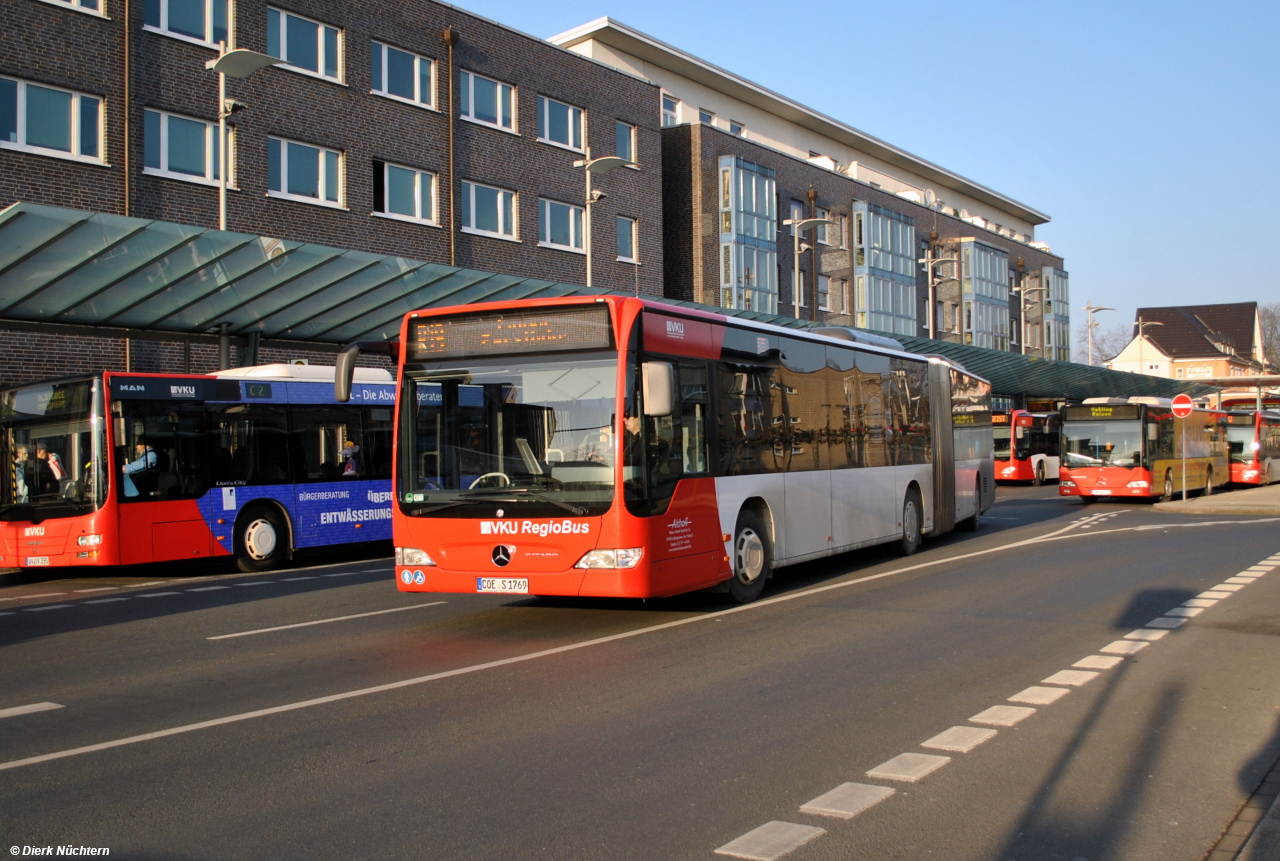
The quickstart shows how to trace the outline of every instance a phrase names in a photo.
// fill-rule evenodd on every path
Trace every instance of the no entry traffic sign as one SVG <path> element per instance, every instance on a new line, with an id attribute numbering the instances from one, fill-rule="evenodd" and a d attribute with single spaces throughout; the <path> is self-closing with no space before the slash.
<path id="1" fill-rule="evenodd" d="M 1173 414 L 1179 418 L 1186 418 L 1192 414 L 1194 406 L 1192 399 L 1186 393 L 1176 395 L 1172 400 L 1171 405 Z"/>

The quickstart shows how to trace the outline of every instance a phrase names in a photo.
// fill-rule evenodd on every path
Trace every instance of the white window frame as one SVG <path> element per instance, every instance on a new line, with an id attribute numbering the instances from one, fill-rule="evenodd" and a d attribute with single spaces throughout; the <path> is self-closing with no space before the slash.
<path id="1" fill-rule="evenodd" d="M 622 222 L 627 222 L 629 233 L 630 231 L 632 255 L 628 258 L 618 254 L 617 261 L 627 263 L 638 264 L 638 219 L 622 216 L 617 216 L 615 223 L 620 226 Z"/>
<path id="2" fill-rule="evenodd" d="M 636 167 L 637 155 L 637 127 L 633 124 L 627 123 L 620 120 L 615 120 L 615 155 L 626 158 L 629 163 L 627 166 L 632 167 Z M 627 133 L 629 152 L 624 157 L 622 153 L 616 153 L 616 146 L 617 134 L 619 127 L 626 127 Z"/>
<path id="3" fill-rule="evenodd" d="M 219 43 L 214 40 L 213 0 L 205 0 L 205 26 L 207 38 L 201 39 L 168 29 L 169 0 L 160 0 L 160 25 L 145 24 L 145 10 L 143 30 L 216 50 L 219 48 Z M 231 48 L 233 44 L 232 31 L 233 12 L 232 7 L 234 0 L 227 0 L 227 47 Z"/>
<path id="4" fill-rule="evenodd" d="M 489 77 L 465 70 L 459 70 L 459 76 L 466 75 L 469 79 L 466 89 L 466 104 L 461 106 L 460 119 L 512 134 L 518 134 L 517 117 L 517 88 L 513 85 Z M 477 78 L 495 84 L 499 87 L 499 115 L 497 124 L 474 116 L 474 82 Z M 509 92 L 509 100 L 505 107 L 510 116 L 503 116 L 502 90 L 505 86 Z M 509 119 L 510 125 L 503 125 L 503 119 Z"/>
<path id="5" fill-rule="evenodd" d="M 735 136 L 741 137 L 745 137 L 745 125 L 739 121 L 731 120 L 729 122 L 729 133 Z"/>
<path id="6" fill-rule="evenodd" d="M 830 235 L 830 227 L 833 225 L 821 224 L 815 225 L 815 238 L 819 245 L 831 246 Z M 826 219 L 830 219 L 830 214 L 829 210 L 821 208 L 816 208 L 815 218 Z"/>
<path id="7" fill-rule="evenodd" d="M 384 162 L 381 176 L 379 180 L 382 184 L 383 210 L 371 213 L 372 216 L 436 227 L 440 226 L 438 219 L 438 175 L 434 172 L 390 162 Z M 410 216 L 388 210 L 390 196 L 388 181 L 390 167 L 415 172 L 415 209 L 419 215 Z M 424 181 L 429 188 L 431 200 L 429 214 L 423 214 L 423 205 L 422 196 Z"/>
<path id="8" fill-rule="evenodd" d="M 277 14 L 281 16 L 279 28 L 279 52 L 281 61 L 277 67 L 335 84 L 345 85 L 345 34 L 344 29 L 315 19 L 273 6 L 267 6 L 267 15 Z M 286 17 L 293 17 L 317 26 L 317 60 L 318 70 L 314 71 L 290 64 L 286 58 L 288 47 Z M 336 33 L 336 53 L 335 64 L 336 76 L 331 76 L 323 72 L 326 59 L 324 29 L 333 29 Z"/>
<path id="9" fill-rule="evenodd" d="M 543 247 L 585 255 L 585 235 L 574 235 L 585 232 L 586 215 L 584 207 L 544 198 L 539 198 L 539 247 Z M 553 205 L 567 208 L 570 213 L 570 245 L 556 243 L 550 240 L 549 224 L 550 220 L 550 209 Z M 575 212 L 577 216 L 576 224 L 581 226 L 581 231 L 575 231 Z"/>
<path id="10" fill-rule="evenodd" d="M 668 127 L 678 125 L 680 121 L 681 100 L 663 91 L 660 97 L 660 127 Z M 667 105 L 668 100 L 672 103 L 672 109 L 668 112 Z"/>
<path id="11" fill-rule="evenodd" d="M 432 58 L 376 40 L 371 40 L 371 52 L 378 52 L 380 56 L 380 65 L 382 80 L 382 88 L 371 88 L 371 94 L 416 107 L 436 111 L 437 71 L 438 67 L 436 61 Z M 388 51 L 395 51 L 412 56 L 415 60 L 414 87 L 415 97 L 411 99 L 387 91 Z M 425 62 L 429 69 L 429 91 L 423 101 L 421 66 Z"/>
<path id="12" fill-rule="evenodd" d="M 345 209 L 345 158 L 343 152 L 314 144 L 272 135 L 267 138 L 269 148 L 277 142 L 281 143 L 281 189 L 268 189 L 267 196 L 335 209 Z M 316 150 L 320 163 L 318 167 L 318 187 L 319 197 L 314 198 L 307 196 L 288 193 L 288 151 L 286 146 L 290 143 Z M 325 153 L 336 153 L 338 173 L 337 182 L 337 201 L 325 199 L 328 191 L 326 173 L 322 158 Z"/>
<path id="13" fill-rule="evenodd" d="M 715 125 L 714 121 L 716 116 L 714 112 L 699 108 L 699 120 L 700 124 L 711 126 Z"/>
<path id="14" fill-rule="evenodd" d="M 519 242 L 519 196 L 515 191 L 468 180 L 462 180 L 461 193 L 466 196 L 466 211 L 474 224 L 475 216 L 475 201 L 474 188 L 481 187 L 496 191 L 500 194 L 498 212 L 500 224 L 500 231 L 496 232 L 481 229 L 461 223 L 460 232 L 515 242 Z M 505 194 L 511 197 L 511 214 L 512 223 L 508 225 L 501 225 L 502 211 L 501 196 Z M 510 228 L 511 233 L 501 232 L 503 226 Z"/>
<path id="15" fill-rule="evenodd" d="M 805 271 L 802 269 L 793 269 L 793 291 L 798 298 L 799 307 L 803 308 L 807 308 Z"/>
<path id="16" fill-rule="evenodd" d="M 70 8 L 76 11 L 102 18 L 108 18 L 105 10 L 106 0 L 98 0 L 99 9 L 95 9 L 85 8 L 82 4 L 83 0 L 40 0 L 44 2 L 63 8 Z"/>
<path id="17" fill-rule="evenodd" d="M 144 174 L 210 186 L 219 186 L 217 171 L 220 167 L 214 154 L 214 143 L 218 141 L 219 123 L 151 108 L 144 108 Z M 185 121 L 202 123 L 205 127 L 206 172 L 203 177 L 169 170 L 167 166 L 169 153 L 168 140 L 170 118 L 177 118 Z M 160 115 L 160 151 L 161 167 L 157 168 L 145 165 L 145 135 L 146 125 L 145 116 L 148 112 Z M 235 150 L 232 141 L 234 137 L 234 127 L 229 125 L 227 129 L 228 143 L 227 163 L 228 179 L 228 188 L 235 188 L 234 154 Z"/>
<path id="18" fill-rule="evenodd" d="M 817 277 L 817 298 L 819 310 L 828 311 L 833 310 L 831 304 L 830 297 L 831 279 L 828 275 L 819 274 Z M 825 291 L 823 289 L 824 279 L 827 287 Z"/>
<path id="19" fill-rule="evenodd" d="M 542 130 L 538 135 L 537 140 L 543 143 L 576 152 L 583 152 L 586 145 L 586 135 L 587 123 L 585 110 L 562 101 L 541 95 L 537 95 L 538 125 Z M 575 146 L 570 142 L 561 142 L 545 136 L 550 127 L 549 112 L 551 103 L 561 106 L 569 110 L 570 122 L 570 139 L 574 137 L 576 123 L 576 135 L 580 144 Z"/>
<path id="20" fill-rule="evenodd" d="M 15 117 L 17 142 L 0 140 L 0 148 L 9 149 L 87 164 L 106 166 L 106 151 L 104 98 L 95 95 L 8 76 L 0 76 L 0 80 L 6 80 L 16 83 Z M 27 85 L 67 94 L 72 97 L 72 104 L 69 129 L 71 151 L 53 149 L 26 143 L 27 134 L 26 123 Z M 87 156 L 80 153 L 81 114 L 79 104 L 81 97 L 96 100 L 98 104 L 98 156 Z"/>

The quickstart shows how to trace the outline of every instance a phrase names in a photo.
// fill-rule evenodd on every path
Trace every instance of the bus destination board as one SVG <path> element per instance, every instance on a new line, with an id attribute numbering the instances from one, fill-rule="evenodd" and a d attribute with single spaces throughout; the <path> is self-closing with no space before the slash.
<path id="1" fill-rule="evenodd" d="M 586 308 L 544 309 L 534 312 L 521 311 L 416 319 L 411 321 L 409 335 L 409 358 L 421 361 L 447 358 L 608 349 L 612 347 L 612 330 L 607 306 Z"/>
<path id="2" fill-rule="evenodd" d="M 1131 420 L 1140 418 L 1140 405 L 1105 405 L 1099 404 L 1070 407 L 1065 410 L 1065 421 L 1106 420 L 1110 419 L 1121 420 Z"/>

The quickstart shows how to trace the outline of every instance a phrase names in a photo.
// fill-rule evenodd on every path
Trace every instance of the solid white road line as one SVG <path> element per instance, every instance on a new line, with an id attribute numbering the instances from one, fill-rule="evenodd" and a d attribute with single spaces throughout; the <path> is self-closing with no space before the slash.
<path id="1" fill-rule="evenodd" d="M 1084 685 L 1098 676 L 1099 672 L 1076 670 L 1062 670 L 1042 680 L 1043 684 L 1079 686 Z"/>
<path id="2" fill-rule="evenodd" d="M 1074 663 L 1073 666 L 1078 668 L 1104 670 L 1111 669 L 1123 661 L 1123 658 L 1114 656 L 1091 655 Z"/>
<path id="3" fill-rule="evenodd" d="M 774 861 L 813 839 L 825 833 L 825 829 L 804 825 L 779 821 L 771 821 L 714 850 L 716 854 L 725 855 L 758 861 Z"/>
<path id="4" fill-rule="evenodd" d="M 951 757 L 908 752 L 899 755 L 866 772 L 868 777 L 914 783 L 944 766 L 950 762 Z"/>
<path id="5" fill-rule="evenodd" d="M 220 640 L 285 630 L 354 619 L 441 605 L 448 602 L 442 601 L 432 602 L 344 616 L 280 626 L 222 635 L 207 637 L 208 640 Z"/>
<path id="6" fill-rule="evenodd" d="M 0 709 L 0 719 L 27 714 L 59 709 L 65 706 L 51 702 L 43 702 L 23 706 Z"/>
<path id="7" fill-rule="evenodd" d="M 896 790 L 890 787 L 847 782 L 801 806 L 800 811 L 804 813 L 850 819 L 894 794 Z"/>
<path id="8" fill-rule="evenodd" d="M 1008 702 L 1014 702 L 1035 705 L 1047 705 L 1053 703 L 1070 692 L 1067 688 L 1054 688 L 1039 686 L 1031 686 L 1008 698 Z"/>
<path id="9" fill-rule="evenodd" d="M 993 737 L 997 734 L 997 730 L 993 729 L 962 726 L 955 726 L 921 743 L 921 747 L 965 753 Z"/>

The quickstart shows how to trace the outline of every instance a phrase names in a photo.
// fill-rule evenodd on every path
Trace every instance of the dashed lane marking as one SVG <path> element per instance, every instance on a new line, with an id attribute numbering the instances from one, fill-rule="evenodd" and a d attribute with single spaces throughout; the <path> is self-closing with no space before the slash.
<path id="1" fill-rule="evenodd" d="M 22 608 L 24 612 L 40 612 L 57 609 L 68 608 L 75 605 L 70 604 L 54 604 L 50 605 L 45 605 L 37 607 Z"/>
<path id="2" fill-rule="evenodd" d="M 306 576 L 287 578 L 283 578 L 281 582 L 294 582 L 314 579 L 318 579 L 318 577 L 314 575 L 310 575 Z"/>
<path id="3" fill-rule="evenodd" d="M 1226 579 L 1225 583 L 1230 584 L 1234 584 L 1247 585 L 1253 583 L 1258 578 L 1240 576 L 1237 576 Z"/>
<path id="4" fill-rule="evenodd" d="M 1034 714 L 1037 709 L 1024 707 L 996 705 L 991 707 L 968 719 L 970 723 L 983 724 L 993 726 L 1009 727 Z"/>
<path id="5" fill-rule="evenodd" d="M 1188 617 L 1188 618 L 1196 616 L 1203 612 L 1203 608 L 1193 607 L 1179 607 L 1166 611 L 1166 615 L 1173 616 Z"/>
<path id="6" fill-rule="evenodd" d="M 351 576 L 366 572 L 351 571 L 349 572 L 342 572 L 326 574 L 321 575 L 322 577 L 333 578 Z"/>
<path id="7" fill-rule="evenodd" d="M 949 763 L 951 757 L 909 752 L 899 755 L 866 772 L 868 777 L 914 783 L 920 780 Z"/>
<path id="8" fill-rule="evenodd" d="M 1097 677 L 1101 673 L 1097 672 L 1078 670 L 1062 670 L 1042 680 L 1042 684 L 1061 685 L 1066 685 L 1077 687 L 1085 684 Z"/>
<path id="9" fill-rule="evenodd" d="M 38 703 L 4 709 L 0 709 L 0 719 L 64 708 L 63 705 L 51 702 Z"/>
<path id="10" fill-rule="evenodd" d="M 272 581 L 252 581 L 254 582 L 240 583 L 235 583 L 234 586 L 239 587 L 253 587 L 257 586 L 270 585 Z"/>
<path id="11" fill-rule="evenodd" d="M 1070 692 L 1068 688 L 1032 686 L 1008 698 L 1010 702 L 1024 703 L 1034 705 L 1047 705 L 1055 702 Z"/>
<path id="12" fill-rule="evenodd" d="M 447 603 L 444 601 L 432 602 L 344 616 L 292 624 L 210 637 L 205 639 L 212 640 L 220 640 L 311 626 L 354 619 L 399 612 L 407 610 L 437 606 Z"/>
<path id="13" fill-rule="evenodd" d="M 875 785 L 847 782 L 801 806 L 800 811 L 807 814 L 829 816 L 845 819 L 851 819 L 894 794 L 894 788 Z"/>
<path id="14" fill-rule="evenodd" d="M 1072 666 L 1084 669 L 1091 669 L 1106 670 L 1114 667 L 1123 661 L 1123 657 L 1113 656 L 1092 655 L 1084 658 L 1074 663 Z"/>
<path id="15" fill-rule="evenodd" d="M 139 598 L 152 598 L 178 595 L 182 593 L 175 591 L 166 591 L 164 592 L 148 593 L 135 596 Z"/>
<path id="16" fill-rule="evenodd" d="M 1144 628 L 1132 631 L 1125 635 L 1125 639 L 1148 641 L 1153 642 L 1161 639 L 1168 635 L 1168 630 L 1153 630 Z"/>
<path id="17" fill-rule="evenodd" d="M 1154 628 L 1175 629 L 1184 625 L 1188 620 L 1184 618 L 1175 618 L 1164 616 L 1146 622 L 1146 627 Z"/>
<path id="18" fill-rule="evenodd" d="M 83 603 L 88 605 L 121 602 L 131 600 L 130 597 L 114 597 L 110 598 L 95 599 L 83 602 Z"/>
<path id="19" fill-rule="evenodd" d="M 1228 582 L 1226 583 L 1220 584 L 1212 588 L 1213 591 L 1222 591 L 1233 592 L 1238 591 L 1243 588 L 1243 585 L 1237 584 L 1232 584 Z"/>
<path id="20" fill-rule="evenodd" d="M 826 832 L 823 828 L 779 821 L 771 821 L 714 850 L 716 854 L 725 855 L 758 861 L 774 861 Z"/>
<path id="21" fill-rule="evenodd" d="M 212 586 L 201 587 L 185 590 L 189 592 L 206 592 L 210 591 L 230 589 L 230 586 L 218 585 Z"/>
<path id="22" fill-rule="evenodd" d="M 0 600 L 11 601 L 30 600 L 42 598 L 62 596 L 68 593 L 64 592 L 56 592 L 52 593 L 42 593 L 30 595 L 21 595 L 5 598 Z"/>
<path id="23" fill-rule="evenodd" d="M 1197 608 L 1206 608 L 1216 605 L 1222 599 L 1211 599 L 1195 598 L 1184 602 L 1183 606 Z"/>
<path id="24" fill-rule="evenodd" d="M 1099 650 L 1104 653 L 1129 656 L 1148 647 L 1150 643 L 1127 640 L 1117 640 Z"/>
<path id="25" fill-rule="evenodd" d="M 997 730 L 993 729 L 962 726 L 955 726 L 921 743 L 921 747 L 964 753 L 968 752 L 984 742 L 997 735 Z"/>

